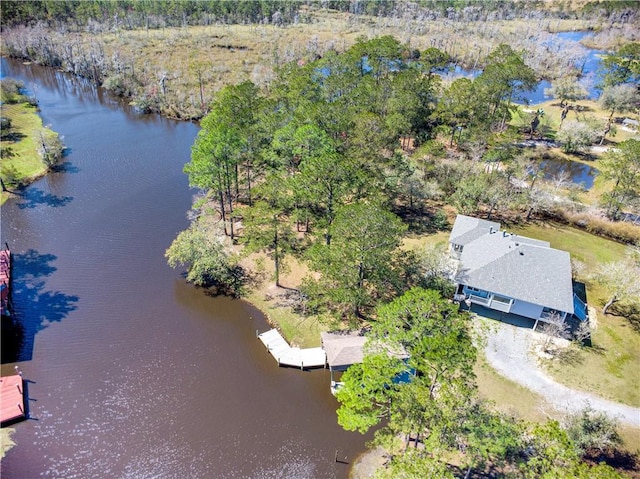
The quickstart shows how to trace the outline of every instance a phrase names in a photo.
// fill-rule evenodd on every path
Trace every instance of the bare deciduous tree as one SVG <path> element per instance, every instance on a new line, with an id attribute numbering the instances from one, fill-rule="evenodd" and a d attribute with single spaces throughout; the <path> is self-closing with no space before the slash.
<path id="1" fill-rule="evenodd" d="M 595 277 L 596 281 L 605 287 L 609 295 L 609 299 L 604 306 L 602 311 L 604 315 L 614 303 L 624 300 L 640 301 L 640 266 L 629 258 L 624 260 L 603 264 Z"/>
<path id="2" fill-rule="evenodd" d="M 558 312 L 553 311 L 545 318 L 543 326 L 541 330 L 545 335 L 542 345 L 543 352 L 555 356 L 560 350 L 557 342 L 557 338 L 564 339 L 569 339 L 569 326 Z"/>

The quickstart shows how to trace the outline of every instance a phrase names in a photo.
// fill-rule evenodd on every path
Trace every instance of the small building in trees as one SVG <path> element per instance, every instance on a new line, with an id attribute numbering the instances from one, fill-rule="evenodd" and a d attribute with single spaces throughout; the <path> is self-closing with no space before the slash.
<path id="1" fill-rule="evenodd" d="M 341 373 L 353 364 L 357 364 L 363 361 L 366 338 L 361 332 L 355 331 L 340 331 L 336 332 L 321 332 L 322 345 L 325 351 L 331 376 L 331 390 L 334 395 L 342 384 L 334 378 L 334 372 Z"/>
<path id="2" fill-rule="evenodd" d="M 454 279 L 456 286 L 455 300 L 465 302 L 469 307 L 476 305 L 509 315 L 515 315 L 533 320 L 533 329 L 540 323 L 570 322 L 573 327 L 588 319 L 586 303 L 575 293 L 569 252 L 553 249 L 548 242 L 533 239 L 502 231 L 499 223 L 458 214 L 449 239 L 451 256 L 457 260 L 457 267 Z"/>
<path id="3" fill-rule="evenodd" d="M 341 375 L 345 371 L 352 365 L 362 363 L 365 355 L 365 345 L 368 339 L 364 331 L 336 331 L 332 332 L 321 332 L 322 345 L 326 355 L 327 364 L 330 370 L 331 378 L 331 392 L 334 394 L 341 387 L 342 383 L 337 380 Z M 391 356 L 406 360 L 409 356 L 404 349 L 397 350 L 392 348 L 385 344 L 381 345 L 374 344 L 373 346 L 369 345 L 368 351 L 382 351 Z M 406 382 L 411 372 L 407 368 L 407 372 L 397 377 L 394 381 L 399 382 Z"/>

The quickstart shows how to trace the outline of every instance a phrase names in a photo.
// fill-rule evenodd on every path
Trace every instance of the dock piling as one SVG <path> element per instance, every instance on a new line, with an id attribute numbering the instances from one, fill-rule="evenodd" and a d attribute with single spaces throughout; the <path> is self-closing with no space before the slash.
<path id="1" fill-rule="evenodd" d="M 344 459 L 338 457 L 338 450 L 336 450 L 335 453 L 334 460 L 336 463 L 343 464 L 349 464 L 347 455 L 344 458 Z"/>

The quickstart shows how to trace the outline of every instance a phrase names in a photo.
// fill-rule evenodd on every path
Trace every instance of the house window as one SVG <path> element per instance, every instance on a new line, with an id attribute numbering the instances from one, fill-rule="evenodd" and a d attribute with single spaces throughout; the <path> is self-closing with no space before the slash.
<path id="1" fill-rule="evenodd" d="M 475 296 L 486 298 L 490 295 L 487 291 L 483 290 L 473 287 L 467 286 L 466 289 L 469 293 Z"/>
<path id="2" fill-rule="evenodd" d="M 494 295 L 492 299 L 493 301 L 506 304 L 511 304 L 512 300 L 511 298 L 503 297 L 502 296 Z"/>
<path id="3" fill-rule="evenodd" d="M 453 250 L 456 252 L 461 253 L 463 249 L 463 245 L 455 244 L 453 244 Z"/>

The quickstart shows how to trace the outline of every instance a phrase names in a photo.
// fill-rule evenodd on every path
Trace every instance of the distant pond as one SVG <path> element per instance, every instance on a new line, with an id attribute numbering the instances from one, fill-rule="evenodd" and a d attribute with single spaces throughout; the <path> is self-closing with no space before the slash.
<path id="1" fill-rule="evenodd" d="M 594 167 L 584 163 L 558 158 L 546 159 L 541 161 L 541 165 L 545 180 L 552 180 L 561 176 L 563 172 L 567 174 L 567 180 L 576 185 L 580 185 L 587 190 L 593 187 L 594 180 L 598 174 L 598 170 Z"/>

